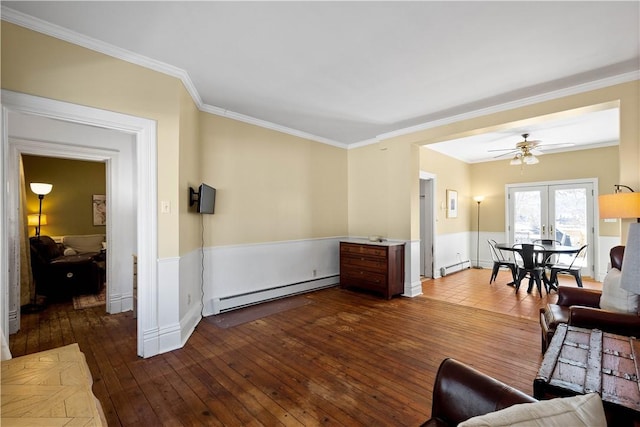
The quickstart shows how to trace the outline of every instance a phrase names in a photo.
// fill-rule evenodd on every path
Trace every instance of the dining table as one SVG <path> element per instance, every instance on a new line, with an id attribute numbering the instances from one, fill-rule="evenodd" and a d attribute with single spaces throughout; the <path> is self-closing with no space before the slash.
<path id="1" fill-rule="evenodd" d="M 556 242 L 548 243 L 537 243 L 530 243 L 534 245 L 534 253 L 542 253 L 545 262 L 553 255 L 569 255 L 578 253 L 581 247 L 564 245 Z M 528 242 L 520 242 L 516 243 L 496 243 L 495 247 L 500 250 L 515 252 L 518 245 L 523 244 Z M 553 282 L 552 284 L 544 271 L 542 276 L 545 286 L 550 290 L 558 290 Z M 513 286 L 516 282 L 511 282 L 507 285 Z"/>

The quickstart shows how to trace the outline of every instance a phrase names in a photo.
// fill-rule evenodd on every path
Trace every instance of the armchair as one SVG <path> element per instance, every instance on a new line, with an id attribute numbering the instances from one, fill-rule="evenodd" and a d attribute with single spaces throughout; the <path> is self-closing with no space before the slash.
<path id="1" fill-rule="evenodd" d="M 92 294 L 100 292 L 103 284 L 101 272 L 96 259 L 100 253 L 88 253 L 69 255 L 64 255 L 64 249 L 49 236 L 30 237 L 31 264 L 36 287 L 36 293 L 54 299 L 65 299 L 75 295 L 86 294 Z"/>
<path id="2" fill-rule="evenodd" d="M 473 417 L 485 414 L 511 406 L 515 404 L 535 402 L 534 398 L 475 369 L 454 359 L 447 358 L 441 364 L 437 373 L 433 389 L 432 407 L 431 418 L 421 426 L 426 427 L 456 426 L 460 423 Z"/>
<path id="3" fill-rule="evenodd" d="M 544 353 L 554 334 L 558 324 L 565 323 L 575 326 L 592 329 L 596 328 L 611 333 L 628 336 L 640 337 L 640 316 L 636 313 L 625 313 L 601 309 L 600 302 L 602 292 L 598 290 L 581 288 L 570 286 L 558 286 L 558 299 L 556 304 L 549 304 L 540 309 L 541 343 L 542 352 Z M 611 267 L 620 270 L 624 254 L 624 246 L 616 246 L 610 250 Z"/>

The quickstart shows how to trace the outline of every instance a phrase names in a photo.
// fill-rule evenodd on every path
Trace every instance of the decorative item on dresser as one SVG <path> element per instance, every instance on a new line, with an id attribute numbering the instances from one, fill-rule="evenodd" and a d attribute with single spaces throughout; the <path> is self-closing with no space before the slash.
<path id="1" fill-rule="evenodd" d="M 367 242 L 355 239 L 340 242 L 340 283 L 342 288 L 357 288 L 379 293 L 388 299 L 404 292 L 404 259 L 405 243 L 383 242 Z"/>

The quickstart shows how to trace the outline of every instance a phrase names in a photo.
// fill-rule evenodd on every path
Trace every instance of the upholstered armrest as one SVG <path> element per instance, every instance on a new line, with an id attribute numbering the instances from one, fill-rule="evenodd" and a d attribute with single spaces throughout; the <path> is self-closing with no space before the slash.
<path id="1" fill-rule="evenodd" d="M 640 316 L 633 313 L 623 313 L 587 307 L 575 306 L 571 306 L 569 316 L 569 325 L 591 329 L 599 329 L 603 331 L 620 335 L 629 336 L 640 337 Z"/>
<path id="2" fill-rule="evenodd" d="M 570 286 L 558 286 L 558 297 L 557 304 L 563 306 L 571 306 L 575 305 L 588 307 L 599 308 L 601 294 L 600 290 L 581 288 Z"/>
<path id="3" fill-rule="evenodd" d="M 470 418 L 505 408 L 518 403 L 536 402 L 534 398 L 470 367 L 453 359 L 445 359 L 440 366 L 434 384 L 431 419 L 422 426 L 454 426 Z"/>

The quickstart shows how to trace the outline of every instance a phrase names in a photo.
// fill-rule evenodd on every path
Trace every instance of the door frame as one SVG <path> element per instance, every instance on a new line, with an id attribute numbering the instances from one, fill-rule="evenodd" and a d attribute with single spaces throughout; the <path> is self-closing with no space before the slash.
<path id="1" fill-rule="evenodd" d="M 599 228 L 597 198 L 598 196 L 598 177 L 593 178 L 586 178 L 567 180 L 546 181 L 517 183 L 513 184 L 505 184 L 505 237 L 506 241 L 510 241 L 511 229 L 514 225 L 511 223 L 510 206 L 510 190 L 525 187 L 568 185 L 581 185 L 588 184 L 592 186 L 593 193 L 592 198 L 593 202 L 591 208 L 592 224 L 591 237 L 588 249 L 592 267 L 589 272 L 595 280 L 599 277 L 599 260 L 595 258 L 599 253 Z"/>
<path id="2" fill-rule="evenodd" d="M 431 278 L 435 278 L 436 241 L 435 237 L 436 205 L 434 202 L 434 197 L 436 185 L 436 175 L 424 171 L 420 171 L 420 189 L 419 193 L 420 201 L 420 267 L 420 275 L 424 275 L 426 262 L 430 262 L 431 266 Z M 426 195 L 429 195 L 428 202 L 425 196 L 425 203 L 423 204 L 422 194 L 423 184 Z M 428 249 L 425 245 L 425 243 L 431 246 Z M 430 250 L 430 257 L 428 257 L 428 250 Z"/>
<path id="3" fill-rule="evenodd" d="M 0 291 L 2 302 L 0 320 L 3 334 L 8 337 L 9 327 L 9 290 L 15 285 L 16 275 L 9 272 L 16 267 L 15 250 L 17 244 L 19 249 L 19 235 L 17 223 L 16 199 L 19 195 L 18 184 L 9 172 L 16 167 L 8 162 L 16 162 L 10 155 L 9 136 L 8 132 L 10 112 L 44 117 L 79 124 L 99 127 L 131 134 L 135 140 L 135 175 L 137 182 L 137 245 L 138 267 L 137 272 L 138 290 L 137 343 L 138 356 L 149 357 L 159 353 L 158 319 L 157 246 L 157 126 L 156 121 L 139 117 L 49 99 L 6 90 L 2 90 L 2 113 L 1 118 L 2 142 L 0 146 L 3 161 L 0 165 L 3 189 L 0 205 L 2 216 L 0 223 Z"/>

